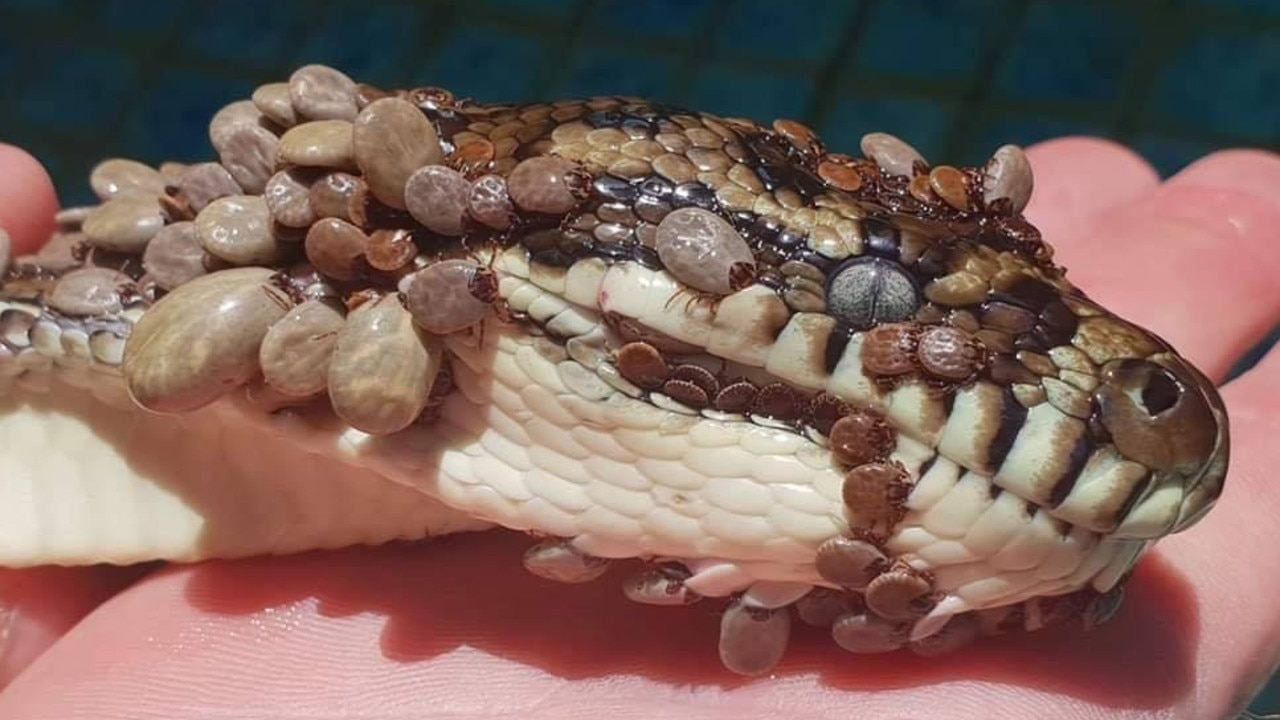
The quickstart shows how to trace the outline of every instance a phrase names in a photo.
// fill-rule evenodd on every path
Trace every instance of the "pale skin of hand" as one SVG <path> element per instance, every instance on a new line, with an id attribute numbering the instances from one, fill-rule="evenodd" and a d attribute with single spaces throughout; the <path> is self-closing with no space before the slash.
<path id="1" fill-rule="evenodd" d="M 617 574 L 584 586 L 560 586 L 524 574 L 518 557 L 529 540 L 504 533 L 448 538 L 431 543 L 165 568 L 152 572 L 106 569 L 7 571 L 0 575 L 0 607 L 9 608 L 10 643 L 0 658 L 0 717 L 45 718 L 412 717 L 552 719 L 846 718 L 1220 718 L 1237 709 L 1262 685 L 1280 658 L 1280 550 L 1275 542 L 1280 490 L 1273 477 L 1280 455 L 1280 350 L 1223 390 L 1232 417 L 1233 463 L 1225 493 L 1215 512 L 1192 530 L 1161 543 L 1136 572 L 1125 605 L 1113 622 L 1087 635 L 1058 630 L 985 642 L 945 659 L 847 655 L 819 631 L 797 630 L 786 660 L 771 677 L 746 681 L 724 672 L 715 656 L 716 615 L 710 604 L 681 609 L 640 607 L 622 599 Z M 1163 184 L 1149 165 L 1125 149 L 1101 140 L 1073 138 L 1030 148 L 1038 189 L 1028 214 L 1050 240 L 1073 280 L 1101 303 L 1161 334 L 1217 381 L 1280 317 L 1280 157 L 1251 150 L 1209 155 Z M 0 225 L 10 229 L 18 253 L 30 251 L 48 234 L 57 200 L 40 165 L 15 148 L 0 146 Z"/>

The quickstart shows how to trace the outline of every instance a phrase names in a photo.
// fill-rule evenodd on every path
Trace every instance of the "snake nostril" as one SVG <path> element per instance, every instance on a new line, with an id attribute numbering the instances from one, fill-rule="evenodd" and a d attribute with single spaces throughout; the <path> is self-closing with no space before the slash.
<path id="1" fill-rule="evenodd" d="M 1175 470 L 1192 473 L 1210 459 L 1219 431 L 1219 422 L 1203 390 L 1211 385 L 1197 383 L 1194 371 L 1171 359 L 1159 363 L 1136 359 L 1124 359 L 1107 363 L 1100 376 L 1102 382 L 1095 394 L 1101 421 L 1119 451 L 1128 458 L 1156 470 Z"/>
<path id="2" fill-rule="evenodd" d="M 1170 372 L 1163 368 L 1158 368 L 1149 374 L 1141 393 L 1141 404 L 1149 415 L 1154 417 L 1175 406 L 1182 393 L 1182 386 Z"/>

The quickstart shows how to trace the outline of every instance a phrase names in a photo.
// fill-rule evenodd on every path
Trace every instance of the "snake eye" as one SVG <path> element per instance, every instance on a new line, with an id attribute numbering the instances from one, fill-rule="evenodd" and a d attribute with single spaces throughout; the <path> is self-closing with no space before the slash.
<path id="1" fill-rule="evenodd" d="M 1141 391 L 1141 403 L 1149 415 L 1154 417 L 1173 407 L 1178 401 L 1182 393 L 1182 387 L 1169 371 L 1163 368 L 1158 368 L 1147 376 L 1146 382 Z"/>
<path id="2" fill-rule="evenodd" d="M 846 262 L 832 275 L 827 288 L 827 308 L 832 316 L 856 329 L 866 329 L 880 324 L 905 321 L 916 312 L 920 301 L 918 286 L 902 267 L 890 261 L 878 258 L 861 257 Z"/>

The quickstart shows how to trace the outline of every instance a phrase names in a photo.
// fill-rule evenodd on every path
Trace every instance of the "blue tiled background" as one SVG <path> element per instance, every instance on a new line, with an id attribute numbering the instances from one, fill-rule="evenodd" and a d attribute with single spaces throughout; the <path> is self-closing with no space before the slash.
<path id="1" fill-rule="evenodd" d="M 483 100 L 516 100 L 599 93 L 631 93 L 734 115 L 801 118 L 819 130 L 834 149 L 855 150 L 862 132 L 885 129 L 904 136 L 929 157 L 953 163 L 977 164 L 1002 142 L 1029 143 L 1067 133 L 1102 134 L 1130 143 L 1168 175 L 1204 153 L 1227 146 L 1280 147 L 1280 0 L 435 0 L 222 0 L 215 2 L 126 0 L 0 0 L 0 139 L 27 147 L 48 164 L 67 204 L 88 201 L 87 172 L 105 152 L 150 161 L 207 157 L 206 122 L 216 109 L 305 62 L 329 62 L 361 80 L 388 86 L 442 85 Z M 1280 687 L 1256 707 L 1280 712 Z"/>
<path id="2" fill-rule="evenodd" d="M 333 64 L 361 79 L 388 85 L 441 84 L 485 100 L 513 100 L 609 92 L 639 94 L 734 115 L 797 117 L 814 125 L 835 148 L 853 148 L 867 130 L 890 128 L 936 159 L 973 164 L 1006 140 L 1025 144 L 1064 133 L 1101 133 L 1131 143 L 1167 174 L 1215 148 L 1235 145 L 1280 146 L 1280 3 L 1273 0 L 717 0 L 436 0 L 299 0 L 195 2 L 0 0 L 0 136 L 30 147 L 49 163 L 68 203 L 88 199 L 85 172 L 103 151 L 149 160 L 202 158 L 206 153 L 205 124 L 212 111 L 263 81 L 280 79 L 295 65 L 313 60 Z"/>

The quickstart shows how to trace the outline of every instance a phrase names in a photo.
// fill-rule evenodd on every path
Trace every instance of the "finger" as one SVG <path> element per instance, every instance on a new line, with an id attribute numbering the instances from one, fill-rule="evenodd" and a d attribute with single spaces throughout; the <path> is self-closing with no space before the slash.
<path id="1" fill-rule="evenodd" d="M 1068 278 L 1103 305 L 1161 335 L 1213 378 L 1222 378 L 1235 362 L 1271 330 L 1280 311 L 1280 203 L 1280 156 L 1261 152 L 1234 151 L 1216 154 L 1199 161 L 1150 194 L 1111 209 L 1069 230 L 1057 247 L 1057 258 L 1068 270 Z"/>
<path id="2" fill-rule="evenodd" d="M 40 163 L 29 154 L 17 147 L 0 143 L 0 227 L 8 233 L 13 244 L 11 251 L 14 256 L 32 252 L 49 237 L 54 228 L 54 216 L 58 209 L 58 202 L 51 179 Z"/>
<path id="3" fill-rule="evenodd" d="M 1280 462 L 1275 440 L 1280 430 L 1280 348 L 1274 349 L 1250 371 L 1234 381 L 1223 390 L 1232 423 L 1232 451 L 1230 476 L 1219 504 L 1200 524 L 1183 534 L 1168 539 L 1161 548 L 1162 555 L 1188 580 L 1198 601 L 1197 697 L 1187 699 L 1205 703 L 1197 717 L 1226 717 L 1228 707 L 1237 710 L 1260 689 L 1280 662 L 1280 615 L 1276 611 L 1276 599 L 1280 594 L 1280 551 L 1276 543 L 1275 523 L 1280 514 L 1280 483 L 1275 483 L 1275 469 Z"/>
<path id="4" fill-rule="evenodd" d="M 1125 146 L 1102 138 L 1072 137 L 1046 141 L 1029 147 L 1026 152 L 1033 168 L 1035 186 L 1031 201 L 1024 213 L 1040 230 L 1051 245 L 1074 235 L 1077 228 L 1107 210 L 1132 202 L 1158 187 L 1160 179 L 1155 169 L 1140 156 Z"/>
<path id="5" fill-rule="evenodd" d="M 87 613 L 130 581 L 140 571 L 115 568 L 50 568 L 0 571 L 0 687 L 6 685 Z M 34 251 L 51 233 L 57 201 L 50 178 L 39 162 L 26 152 L 13 146 L 0 144 L 0 225 L 11 237 L 13 254 L 18 255 Z"/>
<path id="6" fill-rule="evenodd" d="M 581 586 L 561 586 L 529 577 L 517 569 L 524 539 L 489 534 L 421 547 L 330 553 L 177 569 L 151 578 L 111 600 L 63 639 L 0 697 L 0 716 L 26 717 L 34 713 L 71 720 L 106 716 L 212 718 L 244 715 L 248 708 L 263 716 L 343 717 L 337 707 L 361 716 L 551 719 L 576 718 L 804 718 L 808 717 L 1099 718 L 1120 708 L 1143 711 L 1177 707 L 1194 683 L 1195 644 L 1186 641 L 1188 593 L 1167 571 L 1136 587 L 1132 608 L 1116 624 L 1118 629 L 1081 638 L 1060 633 L 989 643 L 948 658 L 927 660 L 904 654 L 862 657 L 842 652 L 823 632 L 796 627 L 789 655 L 773 677 L 749 680 L 727 674 L 716 657 L 717 609 L 712 602 L 687 608 L 643 608 L 621 599 L 616 577 Z"/>

